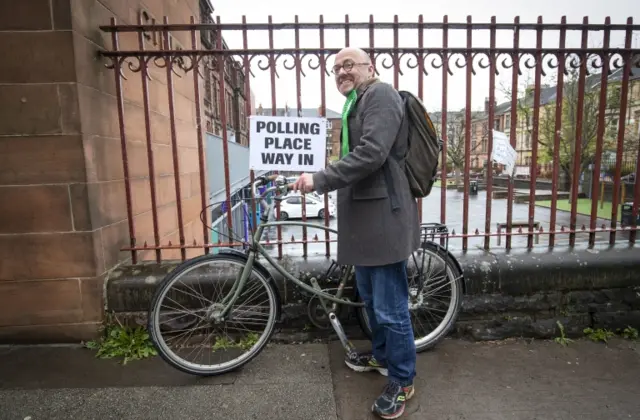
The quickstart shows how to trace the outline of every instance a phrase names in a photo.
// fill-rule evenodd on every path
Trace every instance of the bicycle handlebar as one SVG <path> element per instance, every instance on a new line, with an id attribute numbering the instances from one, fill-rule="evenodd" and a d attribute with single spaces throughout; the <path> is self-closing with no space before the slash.
<path id="1" fill-rule="evenodd" d="M 263 210 L 263 215 L 261 216 L 261 220 L 266 221 L 273 221 L 275 204 L 276 206 L 276 201 L 269 204 L 265 198 L 268 194 L 274 191 L 276 192 L 276 196 L 282 195 L 294 190 L 294 183 L 286 183 L 286 178 L 281 175 L 271 175 L 269 176 L 259 176 L 254 182 L 252 186 L 253 196 L 258 202 Z M 262 194 L 258 194 L 257 189 L 258 186 L 266 185 L 267 183 L 273 181 L 276 185 L 265 189 Z M 305 193 L 301 191 L 303 196 Z"/>
<path id="2" fill-rule="evenodd" d="M 256 199 L 261 200 L 269 193 L 275 191 L 279 194 L 285 194 L 293 190 L 293 183 L 285 183 L 286 178 L 281 175 L 271 175 L 269 176 L 261 176 L 254 182 L 252 186 L 253 190 L 253 194 Z M 261 194 L 257 194 L 257 187 L 264 185 L 271 181 L 276 181 L 276 185 L 268 188 Z"/>

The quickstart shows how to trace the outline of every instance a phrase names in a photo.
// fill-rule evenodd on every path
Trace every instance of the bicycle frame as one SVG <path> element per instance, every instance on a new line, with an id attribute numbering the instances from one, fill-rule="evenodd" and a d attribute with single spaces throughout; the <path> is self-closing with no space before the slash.
<path id="1" fill-rule="evenodd" d="M 279 273 L 286 279 L 292 282 L 304 290 L 318 296 L 323 306 L 327 312 L 334 311 L 339 303 L 355 307 L 365 306 L 363 302 L 356 302 L 342 298 L 342 294 L 346 285 L 352 270 L 346 270 L 343 274 L 338 286 L 337 294 L 329 294 L 322 291 L 316 279 L 312 277 L 310 286 L 292 275 L 273 258 L 260 243 L 264 230 L 271 227 L 284 226 L 298 226 L 319 229 L 337 234 L 337 230 L 323 225 L 307 222 L 283 221 L 274 221 L 259 224 L 252 238 L 249 249 L 247 262 L 244 268 L 235 281 L 229 294 L 223 299 L 222 304 L 225 307 L 218 313 L 217 318 L 224 319 L 231 309 L 240 295 L 252 271 L 255 260 L 258 255 L 263 256 L 274 268 Z M 263 196 L 272 191 L 279 191 L 283 189 L 277 186 L 269 188 L 264 192 Z M 325 299 L 334 303 L 330 310 L 325 303 Z M 268 206 L 267 215 L 272 211 L 273 204 Z M 286 185 L 284 190 L 290 190 Z"/>
<path id="2" fill-rule="evenodd" d="M 265 204 L 266 210 L 261 218 L 262 223 L 257 226 L 256 231 L 251 237 L 247 254 L 247 261 L 243 269 L 234 282 L 230 292 L 221 303 L 222 309 L 214 311 L 213 316 L 216 321 L 224 321 L 243 289 L 253 269 L 256 258 L 261 255 L 286 279 L 303 289 L 318 297 L 321 304 L 346 353 L 348 359 L 354 360 L 357 356 L 356 349 L 347 336 L 336 314 L 338 304 L 344 304 L 353 307 L 364 307 L 364 303 L 341 298 L 345 287 L 354 273 L 354 267 L 349 265 L 347 270 L 343 270 L 335 295 L 329 294 L 322 290 L 316 278 L 311 277 L 311 287 L 292 275 L 273 258 L 267 252 L 260 242 L 265 229 L 281 226 L 297 226 L 314 228 L 337 234 L 337 230 L 320 224 L 305 222 L 277 221 L 272 219 L 275 201 L 281 200 L 279 194 L 290 190 L 290 186 L 285 186 L 282 181 L 274 187 L 267 188 L 261 196 L 255 195 L 255 186 L 268 180 L 283 179 L 276 177 L 261 178 L 254 185 L 254 197 L 259 197 L 260 201 Z M 423 241 L 433 242 L 437 233 L 448 233 L 445 225 L 434 223 L 421 224 Z M 264 198 L 271 191 L 276 191 L 276 196 L 273 204 L 267 204 Z M 420 274 L 418 292 L 422 290 L 424 283 L 424 275 Z M 448 245 L 448 235 L 440 240 Z M 432 236 L 432 241 L 427 240 L 428 236 Z M 327 305 L 327 301 L 334 303 L 330 306 Z M 424 266 L 424 255 L 421 266 Z"/>

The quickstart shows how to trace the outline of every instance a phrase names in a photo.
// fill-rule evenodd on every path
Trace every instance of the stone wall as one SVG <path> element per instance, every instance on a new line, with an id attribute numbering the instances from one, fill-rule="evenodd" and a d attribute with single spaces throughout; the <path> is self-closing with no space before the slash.
<path id="1" fill-rule="evenodd" d="M 541 179 L 536 179 L 536 190 L 552 190 L 553 186 L 551 180 Z M 514 188 L 519 189 L 529 189 L 531 184 L 531 180 L 519 179 L 514 179 Z M 493 177 L 493 185 L 496 186 L 507 188 L 509 184 L 509 180 L 508 177 Z"/>
<path id="2" fill-rule="evenodd" d="M 581 336 L 585 327 L 618 329 L 630 326 L 640 329 L 640 247 L 619 246 L 588 250 L 557 249 L 553 251 L 542 248 L 533 251 L 491 252 L 474 251 L 455 255 L 464 273 L 465 295 L 460 316 L 452 334 L 477 340 L 489 340 L 519 337 L 552 338 L 559 335 L 558 321 L 563 325 L 568 336 Z M 147 309 L 158 282 L 175 266 L 175 261 L 158 265 L 154 264 L 122 267 L 112 273 L 107 286 L 108 308 L 124 320 L 146 326 Z M 283 317 L 276 340 L 297 341 L 332 336 L 332 331 L 312 328 L 306 313 L 310 295 L 283 278 L 267 265 L 278 286 L 283 303 Z M 326 284 L 324 275 L 332 261 L 319 256 L 306 259 L 285 257 L 281 262 L 287 270 L 307 283 L 310 277 L 316 277 L 321 285 Z M 346 309 L 340 316 L 350 334 L 362 337 L 353 312 Z"/>
<path id="3" fill-rule="evenodd" d="M 0 340 L 7 341 L 33 338 L 59 340 L 85 338 L 94 334 L 102 318 L 104 273 L 130 256 L 118 250 L 130 243 L 114 75 L 97 53 L 100 48 L 111 48 L 111 36 L 98 28 L 115 16 L 119 23 L 137 23 L 137 15 L 143 8 L 160 21 L 165 14 L 173 22 L 188 22 L 191 15 L 199 18 L 198 0 L 35 0 L 0 3 L 0 54 L 3 58 L 0 74 L 0 252 Z M 153 240 L 141 75 L 125 69 L 124 108 L 134 221 L 138 244 Z M 165 241 L 178 242 L 176 204 L 168 113 L 166 72 L 154 67 L 149 88 L 160 236 Z M 193 78 L 174 78 L 177 138 L 182 188 L 182 205 L 186 238 L 193 239 L 192 227 L 200 212 Z M 138 48 L 136 35 L 130 34 L 120 37 L 120 47 L 124 49 Z M 184 47 L 190 43 L 187 33 L 175 36 Z M 174 259 L 177 253 L 168 251 L 164 255 Z M 143 258 L 154 257 L 149 251 Z"/>

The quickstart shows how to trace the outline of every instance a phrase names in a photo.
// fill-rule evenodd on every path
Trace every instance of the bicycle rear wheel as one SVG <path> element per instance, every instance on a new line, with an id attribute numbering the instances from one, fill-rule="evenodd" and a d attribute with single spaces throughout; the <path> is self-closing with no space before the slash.
<path id="1" fill-rule="evenodd" d="M 148 328 L 151 339 L 160 355 L 168 364 L 186 373 L 202 376 L 218 375 L 237 369 L 251 360 L 262 350 L 271 337 L 280 309 L 280 299 L 270 279 L 254 266 L 237 300 L 224 321 L 216 322 L 213 315 L 224 307 L 222 300 L 229 294 L 234 283 L 239 278 L 247 262 L 242 256 L 224 254 L 200 256 L 184 262 L 166 276 L 159 285 L 153 297 L 149 313 Z M 195 361 L 191 356 L 202 356 Z"/>
<path id="2" fill-rule="evenodd" d="M 415 339 L 416 351 L 420 352 L 433 348 L 451 331 L 459 315 L 463 295 L 462 272 L 447 253 L 435 243 L 427 242 L 409 259 L 407 270 L 410 294 L 409 307 Z M 365 307 L 358 307 L 356 313 L 361 329 L 370 340 L 372 335 L 369 319 Z M 424 283 L 420 293 L 418 289 L 421 280 Z"/>

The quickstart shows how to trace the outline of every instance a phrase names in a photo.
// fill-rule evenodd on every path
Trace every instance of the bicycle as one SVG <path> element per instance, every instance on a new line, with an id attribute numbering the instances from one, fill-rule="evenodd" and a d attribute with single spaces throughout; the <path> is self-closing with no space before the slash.
<path id="1" fill-rule="evenodd" d="M 280 293 L 273 277 L 257 257 L 264 258 L 280 275 L 313 295 L 314 304 L 321 308 L 335 331 L 348 357 L 353 358 L 357 351 L 346 335 L 336 312 L 344 306 L 354 308 L 360 327 L 367 337 L 371 338 L 371 331 L 364 304 L 359 298 L 354 279 L 354 267 L 342 265 L 338 271 L 334 262 L 328 271 L 339 272 L 337 287 L 322 289 L 317 278 L 311 278 L 308 284 L 289 273 L 266 250 L 261 241 L 264 231 L 279 226 L 297 226 L 325 230 L 338 234 L 337 230 L 320 224 L 287 220 L 279 221 L 273 219 L 274 204 L 291 189 L 282 176 L 259 177 L 253 185 L 254 195 L 266 209 L 261 215 L 260 222 L 242 251 L 229 248 L 221 248 L 216 252 L 196 257 L 182 262 L 159 283 L 150 305 L 148 327 L 151 339 L 161 357 L 174 368 L 193 375 L 204 376 L 219 375 L 240 368 L 258 355 L 269 341 L 282 314 Z M 433 348 L 451 331 L 459 315 L 463 292 L 463 274 L 460 266 L 448 250 L 448 231 L 446 226 L 438 223 L 421 224 L 422 245 L 412 256 L 413 266 L 408 264 L 410 295 L 409 304 L 417 352 Z M 443 319 L 423 335 L 416 332 L 422 324 L 416 325 L 416 314 L 425 307 L 444 313 Z M 206 344 L 209 365 L 186 360 L 194 351 L 193 335 L 196 330 L 204 339 L 199 344 Z M 435 293 L 442 290 L 450 285 L 448 310 L 440 308 L 445 302 L 435 298 Z M 266 189 L 258 197 L 254 189 L 275 180 L 275 185 Z M 212 293 L 219 290 L 224 296 L 220 302 L 214 302 Z M 428 279 L 438 268 L 444 274 L 433 281 Z M 275 198 L 270 205 L 262 198 L 272 192 Z M 174 301 L 165 313 L 163 303 L 165 299 Z M 168 346 L 172 340 L 182 343 L 173 350 Z M 248 304 L 244 310 L 238 303 L 245 296 Z M 181 284 L 184 288 L 169 294 L 170 288 Z M 219 361 L 221 356 L 231 356 L 230 361 Z M 193 273 L 198 268 L 204 268 L 203 274 Z M 264 299 L 257 296 L 258 290 L 264 292 Z M 225 267 L 214 270 L 212 266 L 221 264 Z M 351 296 L 343 296 L 346 290 L 352 290 Z M 239 272 L 232 273 L 230 268 L 237 268 Z M 217 331 L 222 333 L 220 337 L 213 336 Z M 436 236 L 440 238 L 441 244 L 435 242 Z M 193 327 L 187 336 L 187 327 Z M 213 352 L 221 353 L 212 358 Z"/>

